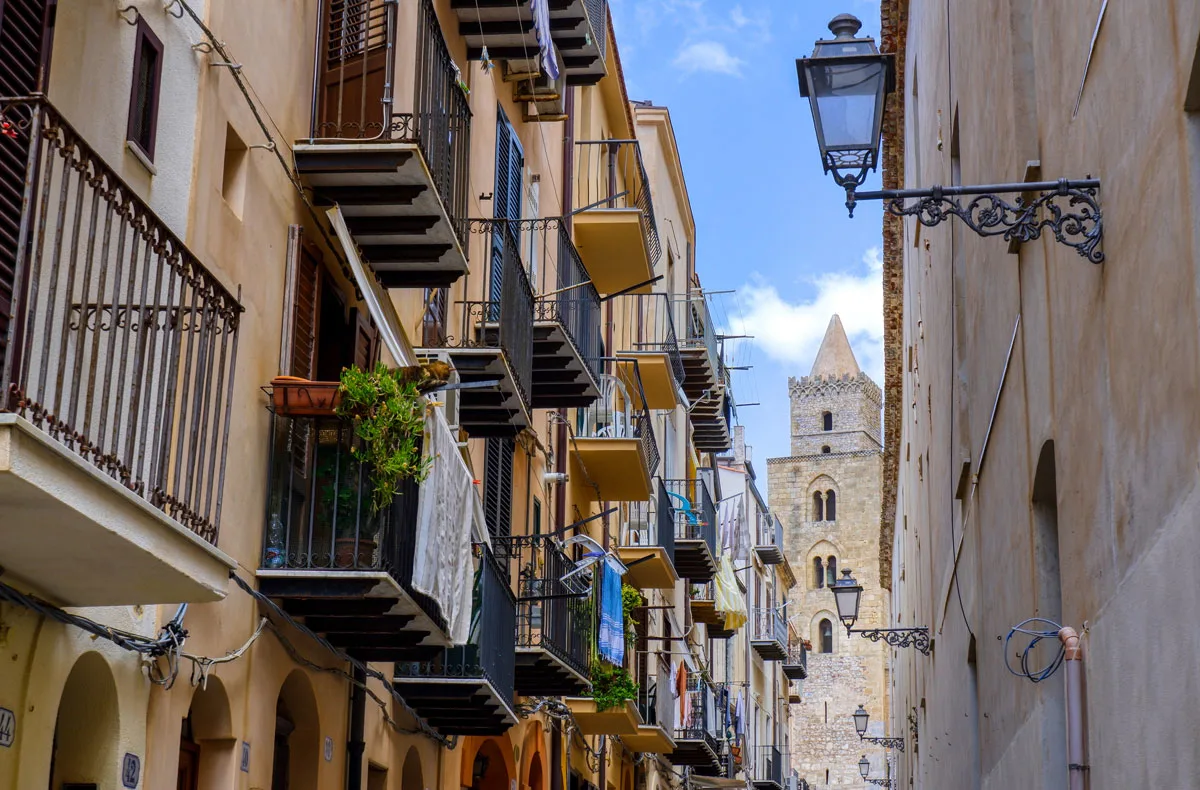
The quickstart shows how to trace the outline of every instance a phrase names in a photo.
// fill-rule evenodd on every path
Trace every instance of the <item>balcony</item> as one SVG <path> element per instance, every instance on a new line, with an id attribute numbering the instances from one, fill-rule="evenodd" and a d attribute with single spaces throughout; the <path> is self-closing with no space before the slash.
<path id="1" fill-rule="evenodd" d="M 499 538 L 494 542 L 497 553 L 515 560 L 517 586 L 515 691 L 523 696 L 567 696 L 584 694 L 590 690 L 591 603 L 588 599 L 592 590 L 588 580 L 572 574 L 576 566 L 550 537 L 540 535 Z"/>
<path id="2" fill-rule="evenodd" d="M 487 548 L 481 547 L 476 561 L 475 578 L 475 610 L 468 644 L 439 651 L 431 660 L 398 662 L 395 666 L 394 684 L 407 703 L 432 726 L 445 735 L 500 735 L 518 722 L 513 707 L 515 689 L 515 661 L 516 605 L 505 568 Z"/>
<path id="3" fill-rule="evenodd" d="M 0 100 L 0 116 L 13 130 L 0 147 L 0 525 L 0 559 L 6 580 L 63 606 L 102 606 L 216 601 L 223 598 L 234 561 L 216 548 L 221 511 L 241 304 L 42 96 Z"/>
<path id="4" fill-rule="evenodd" d="M 784 767 L 783 756 L 778 748 L 771 746 L 757 746 L 755 750 L 755 762 L 753 774 L 753 785 L 758 790 L 783 790 L 784 784 Z"/>
<path id="5" fill-rule="evenodd" d="M 777 565 L 783 563 L 783 531 L 781 522 L 771 513 L 759 511 L 757 515 L 755 550 L 756 554 L 761 562 L 766 565 Z"/>
<path id="6" fill-rule="evenodd" d="M 689 415 L 693 426 L 695 447 L 701 452 L 720 453 L 728 451 L 732 446 L 730 435 L 730 405 L 726 382 L 726 373 L 721 360 L 715 326 L 703 295 L 696 295 L 675 302 L 675 324 L 680 334 L 679 340 L 684 369 L 683 389 L 691 404 Z"/>
<path id="7" fill-rule="evenodd" d="M 654 410 L 670 410 L 684 404 L 680 388 L 684 380 L 684 368 L 674 324 L 672 306 L 667 294 L 661 293 L 621 295 L 612 299 L 612 322 L 621 335 L 616 342 L 619 357 L 637 360 L 645 392 L 647 408 Z"/>
<path id="8" fill-rule="evenodd" d="M 627 737 L 637 734 L 642 723 L 639 711 L 632 699 L 605 710 L 600 710 L 595 700 L 589 697 L 583 698 L 575 697 L 564 699 L 581 734 L 589 736 L 600 735 Z"/>
<path id="9" fill-rule="evenodd" d="M 535 74 L 540 72 L 538 34 L 531 0 L 451 0 L 451 6 L 459 21 L 459 31 L 467 42 L 469 60 L 482 60 L 485 45 L 489 58 L 503 62 L 507 72 Z M 606 74 L 605 57 L 606 46 L 607 0 L 549 0 L 550 35 L 562 59 L 562 72 L 566 85 L 594 85 Z"/>
<path id="10" fill-rule="evenodd" d="M 598 140 L 577 142 L 574 204 L 578 211 L 573 220 L 575 240 L 593 282 L 601 294 L 608 295 L 633 289 L 649 292 L 653 271 L 661 253 L 661 244 L 657 230 L 650 189 L 637 140 Z"/>
<path id="11" fill-rule="evenodd" d="M 627 511 L 628 517 L 621 531 L 617 555 L 628 570 L 623 581 L 641 590 L 654 589 L 673 590 L 679 579 L 674 563 L 674 525 L 675 513 L 663 483 L 660 478 L 651 497 L 647 501 L 630 503 Z"/>
<path id="12" fill-rule="evenodd" d="M 482 240 L 486 263 L 482 268 L 484 295 L 482 300 L 457 303 L 461 320 L 456 329 L 450 329 L 444 292 L 433 291 L 427 303 L 423 323 L 423 344 L 425 351 L 444 350 L 450 358 L 463 384 L 474 385 L 459 392 L 459 423 L 473 438 L 492 437 L 511 437 L 530 424 L 529 404 L 533 378 L 534 336 L 534 298 L 520 255 L 516 230 L 505 220 L 470 220 L 469 229 L 473 238 Z"/>
<path id="13" fill-rule="evenodd" d="M 664 481 L 675 511 L 675 564 L 680 575 L 695 583 L 704 583 L 712 580 L 716 572 L 716 509 L 705 483 L 697 479 L 675 479 Z"/>
<path id="14" fill-rule="evenodd" d="M 636 734 L 621 736 L 622 743 L 635 753 L 670 755 L 676 746 L 672 737 L 674 717 L 677 704 L 670 692 L 670 674 L 659 662 L 655 661 L 659 665 L 651 683 L 640 683 L 637 707 L 643 723 L 639 726 Z M 649 655 L 646 660 L 653 660 Z"/>
<path id="15" fill-rule="evenodd" d="M 468 178 L 471 112 L 430 0 L 404 4 L 374 0 L 329 0 L 318 29 L 318 73 L 315 79 L 310 137 L 293 146 L 297 171 L 320 205 L 339 205 L 355 243 L 385 288 L 448 286 L 467 272 L 465 218 L 469 191 Z M 394 94 L 397 73 L 414 73 L 415 81 Z"/>
<path id="16" fill-rule="evenodd" d="M 596 399 L 602 370 L 601 308 L 599 295 L 591 283 L 570 235 L 568 227 L 562 218 L 546 218 L 512 223 L 522 248 L 526 250 L 536 291 L 535 307 L 531 405 L 534 409 L 587 407 Z"/>
<path id="17" fill-rule="evenodd" d="M 715 732 L 718 712 L 714 690 L 708 683 L 699 677 L 688 679 L 686 697 L 680 708 L 684 711 L 683 721 L 677 721 L 674 732 L 675 749 L 670 760 L 676 766 L 690 766 L 699 771 L 718 771 L 721 767 L 720 755 L 721 749 Z"/>
<path id="18" fill-rule="evenodd" d="M 704 583 L 698 583 L 692 582 L 689 586 L 689 592 L 688 601 L 693 621 L 711 626 L 723 627 L 725 620 L 724 615 L 716 613 L 716 604 L 715 581 L 711 581 Z"/>
<path id="19" fill-rule="evenodd" d="M 753 629 L 751 643 L 752 649 L 765 661 L 784 661 L 788 656 L 788 636 L 787 623 L 779 611 L 773 608 L 760 608 L 753 611 Z"/>
<path id="20" fill-rule="evenodd" d="M 785 676 L 790 680 L 803 680 L 808 677 L 807 666 L 807 651 L 802 640 L 792 643 L 783 662 L 782 668 Z"/>
<path id="21" fill-rule="evenodd" d="M 641 390 L 635 366 L 619 375 L 603 374 L 600 380 L 600 396 L 589 408 L 579 410 L 573 438 L 572 477 L 586 482 L 597 501 L 618 501 L 635 502 L 648 500 L 652 492 L 651 481 L 660 460 L 649 414 L 645 409 L 635 407 L 632 392 Z"/>
<path id="22" fill-rule="evenodd" d="M 419 485 L 406 481 L 390 506 L 374 513 L 369 470 L 351 455 L 360 444 L 351 421 L 334 418 L 278 416 L 273 414 L 266 532 L 261 566 L 257 573 L 260 590 L 337 647 L 364 661 L 386 661 L 429 658 L 446 644 L 445 623 L 437 603 L 412 588 Z"/>

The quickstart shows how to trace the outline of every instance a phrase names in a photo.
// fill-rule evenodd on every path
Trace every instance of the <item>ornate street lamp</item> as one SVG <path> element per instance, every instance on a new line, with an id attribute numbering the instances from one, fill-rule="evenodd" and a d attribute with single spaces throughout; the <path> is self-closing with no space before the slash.
<path id="1" fill-rule="evenodd" d="M 869 774 L 870 768 L 870 762 L 864 754 L 858 764 L 861 777 L 865 780 Z"/>
<path id="2" fill-rule="evenodd" d="M 929 655 L 931 643 L 927 627 L 874 629 L 854 629 L 853 626 L 858 618 L 862 589 L 852 577 L 850 569 L 842 569 L 842 578 L 835 581 L 831 588 L 834 595 L 839 618 L 846 627 L 847 634 L 858 634 L 874 642 L 883 641 L 893 647 L 900 648 L 912 646 L 925 655 Z"/>
<path id="3" fill-rule="evenodd" d="M 852 716 L 856 732 L 862 741 L 878 745 L 890 749 L 894 748 L 900 751 L 905 751 L 904 738 L 878 737 L 866 736 L 869 714 L 861 704 Z"/>
<path id="4" fill-rule="evenodd" d="M 930 189 L 910 189 L 857 192 L 869 172 L 877 169 L 886 96 L 894 90 L 894 56 L 879 53 L 873 39 L 856 37 L 862 23 L 852 15 L 842 13 L 828 24 L 835 38 L 818 40 L 811 57 L 796 60 L 801 95 L 810 101 L 823 167 L 846 192 L 846 204 L 852 217 L 857 200 L 884 200 L 886 211 L 898 217 L 913 216 L 925 226 L 935 226 L 954 215 L 981 236 L 1001 236 L 1008 242 L 1036 241 L 1045 230 L 1095 264 L 1104 262 L 1102 216 L 1096 196 L 1100 186 L 1099 179 L 1043 181 L 975 186 L 935 186 Z M 998 195 L 1018 195 L 1011 204 Z M 965 203 L 958 196 L 971 197 Z"/>

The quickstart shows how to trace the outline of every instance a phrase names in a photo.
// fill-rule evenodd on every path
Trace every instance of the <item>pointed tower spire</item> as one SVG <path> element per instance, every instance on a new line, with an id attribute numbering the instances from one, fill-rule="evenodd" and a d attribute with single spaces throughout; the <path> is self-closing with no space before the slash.
<path id="1" fill-rule="evenodd" d="M 855 377 L 861 373 L 839 316 L 835 313 L 831 319 L 809 376 L 840 378 L 844 375 Z"/>

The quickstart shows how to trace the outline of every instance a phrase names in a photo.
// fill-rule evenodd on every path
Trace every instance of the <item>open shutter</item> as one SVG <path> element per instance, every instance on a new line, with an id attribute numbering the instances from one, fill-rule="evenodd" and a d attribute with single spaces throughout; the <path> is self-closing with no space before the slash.
<path id="1" fill-rule="evenodd" d="M 289 370 L 290 375 L 310 379 L 315 374 L 317 341 L 319 329 L 321 273 L 321 266 L 317 252 L 307 243 L 300 246 L 295 268 L 292 322 L 290 339 L 291 347 Z"/>
<path id="2" fill-rule="evenodd" d="M 354 337 L 353 364 L 364 371 L 372 368 L 378 360 L 379 350 L 379 333 L 367 311 L 359 309 L 354 309 Z"/>
<path id="3" fill-rule="evenodd" d="M 495 188 L 493 193 L 494 215 L 496 219 L 519 220 L 521 216 L 523 155 L 518 137 L 502 109 L 497 107 L 497 143 Z M 501 297 L 503 278 L 503 259 L 505 239 L 503 232 L 492 232 L 491 270 L 489 280 L 489 300 L 497 304 Z M 519 235 L 516 223 L 509 223 L 505 229 L 519 246 Z"/>
<path id="4" fill-rule="evenodd" d="M 487 438 L 486 443 L 484 505 L 486 525 L 492 538 L 511 536 L 511 513 L 513 458 L 515 447 L 512 439 L 502 438 Z"/>

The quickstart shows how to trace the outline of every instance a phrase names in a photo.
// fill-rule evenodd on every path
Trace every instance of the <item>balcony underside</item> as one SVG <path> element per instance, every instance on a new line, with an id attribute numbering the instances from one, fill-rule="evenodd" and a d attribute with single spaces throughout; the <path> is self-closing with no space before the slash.
<path id="1" fill-rule="evenodd" d="M 783 560 L 783 556 L 781 548 L 777 545 L 773 544 L 760 545 L 755 547 L 755 551 L 759 559 L 763 564 L 772 565 L 780 564 Z"/>
<path id="2" fill-rule="evenodd" d="M 400 694 L 412 709 L 430 725 L 444 735 L 501 735 L 518 722 L 516 714 L 491 683 L 483 678 L 454 678 L 419 676 L 415 677 L 397 674 L 393 682 Z"/>
<path id="3" fill-rule="evenodd" d="M 638 209 L 618 209 L 596 208 L 576 214 L 573 219 L 576 246 L 595 287 L 600 294 L 611 294 L 645 283 L 653 277 L 653 268 L 642 227 L 642 212 Z M 646 284 L 632 293 L 649 293 L 652 285 Z"/>
<path id="4" fill-rule="evenodd" d="M 787 649 L 785 645 L 774 639 L 755 639 L 751 641 L 752 649 L 765 661 L 784 661 L 787 657 Z"/>
<path id="5" fill-rule="evenodd" d="M 727 640 L 732 638 L 736 633 L 736 629 L 727 629 L 720 625 L 712 625 L 708 627 L 706 632 L 709 639 L 716 640 Z"/>
<path id="6" fill-rule="evenodd" d="M 621 736 L 621 741 L 623 745 L 635 753 L 671 755 L 675 748 L 675 743 L 668 732 L 658 725 L 640 725 L 636 734 Z"/>
<path id="7" fill-rule="evenodd" d="M 640 501 L 649 500 L 652 489 L 650 476 L 640 438 L 577 438 L 572 440 L 572 475 L 584 483 L 600 501 Z M 600 490 L 597 496 L 594 492 L 593 485 Z"/>
<path id="8" fill-rule="evenodd" d="M 729 450 L 732 446 L 729 426 L 726 416 L 725 400 L 727 396 L 723 388 L 719 388 L 700 400 L 694 400 L 689 414 L 693 429 L 694 444 L 698 451 L 713 453 L 720 453 Z"/>
<path id="9" fill-rule="evenodd" d="M 623 581 L 639 589 L 674 589 L 679 579 L 673 563 L 666 550 L 659 546 L 624 546 L 617 549 L 618 558 L 628 569 Z"/>
<path id="10" fill-rule="evenodd" d="M 807 678 L 807 671 L 805 665 L 785 662 L 782 667 L 785 676 L 790 680 L 803 680 Z"/>
<path id="11" fill-rule="evenodd" d="M 717 613 L 714 600 L 708 599 L 693 599 L 689 602 L 693 620 L 707 625 L 724 627 L 725 619 L 724 615 Z"/>
<path id="12" fill-rule="evenodd" d="M 671 357 L 665 352 L 635 351 L 622 351 L 617 355 L 623 359 L 637 359 L 637 370 L 640 374 L 646 402 L 645 407 L 652 410 L 672 410 L 681 404 L 679 398 L 677 385 L 671 364 Z M 636 392 L 630 392 L 637 408 L 642 408 L 640 395 Z"/>
<path id="13" fill-rule="evenodd" d="M 276 570 L 262 569 L 257 572 L 260 591 L 280 604 L 287 613 L 303 620 L 306 626 L 355 658 L 366 661 L 427 661 L 448 644 L 442 620 L 431 600 L 418 603 L 419 594 L 409 594 L 388 572 L 328 569 L 310 570 Z"/>
<path id="14" fill-rule="evenodd" d="M 551 2 L 551 28 L 556 46 L 564 62 L 567 85 L 595 85 L 607 74 L 602 50 L 607 21 L 603 19 L 589 20 L 586 15 L 586 8 L 583 0 L 570 0 L 566 3 Z"/>
<path id="15" fill-rule="evenodd" d="M 712 580 L 716 570 L 716 564 L 711 550 L 706 541 L 699 539 L 688 539 L 676 537 L 675 546 L 675 568 L 681 576 L 697 583 L 702 583 Z"/>
<path id="16" fill-rule="evenodd" d="M 525 696 L 576 696 L 590 692 L 591 686 L 589 679 L 570 666 L 551 651 L 543 648 L 516 648 L 515 688 L 517 694 Z"/>
<path id="17" fill-rule="evenodd" d="M 435 356 L 441 352 L 448 355 L 462 383 L 499 380 L 494 387 L 459 390 L 459 424 L 474 438 L 497 437 L 511 437 L 530 424 L 530 418 L 504 354 L 499 347 L 422 349 L 417 354 Z"/>
<path id="18" fill-rule="evenodd" d="M 597 710 L 596 701 L 590 698 L 577 698 L 563 699 L 570 710 L 579 728 L 579 732 L 585 735 L 618 735 L 622 737 L 636 734 L 643 723 L 640 714 L 631 700 L 624 704 L 602 711 Z"/>
<path id="19" fill-rule="evenodd" d="M 702 346 L 691 346 L 680 349 L 684 372 L 684 380 L 681 385 L 690 402 L 695 401 L 717 386 L 717 373 L 706 348 Z"/>
<path id="20" fill-rule="evenodd" d="M 5 578 L 56 604 L 75 607 L 214 602 L 223 599 L 235 561 L 26 421 L 12 414 L 0 414 L 0 562 Z"/>
<path id="21" fill-rule="evenodd" d="M 692 766 L 699 769 L 719 770 L 721 766 L 718 754 L 708 739 L 697 737 L 693 731 L 681 731 L 677 730 L 674 737 L 675 748 L 671 756 L 671 762 L 677 766 Z"/>
<path id="22" fill-rule="evenodd" d="M 782 790 L 782 785 L 774 779 L 755 779 L 753 782 L 754 787 L 758 790 Z"/>
<path id="23" fill-rule="evenodd" d="M 451 6 L 459 20 L 459 32 L 467 42 L 467 60 L 480 60 L 485 43 L 492 59 L 512 61 L 532 71 L 536 66 L 538 47 L 530 0 L 452 0 Z M 582 0 L 549 0 L 551 35 L 563 61 L 563 72 L 569 85 L 593 85 L 606 74 L 598 43 L 593 38 Z M 595 26 L 603 28 L 604 19 Z"/>
<path id="24" fill-rule="evenodd" d="M 416 142 L 338 142 L 326 143 L 298 143 L 293 149 L 298 173 L 313 190 L 315 201 L 322 205 L 339 204 L 348 228 L 366 261 L 376 273 L 384 287 L 395 288 L 448 286 L 467 272 L 467 260 L 442 199 Z"/>
<path id="25" fill-rule="evenodd" d="M 594 402 L 599 395 L 598 387 L 582 355 L 561 323 L 552 320 L 534 322 L 534 340 L 531 407 L 535 409 L 552 408 L 584 408 Z"/>

